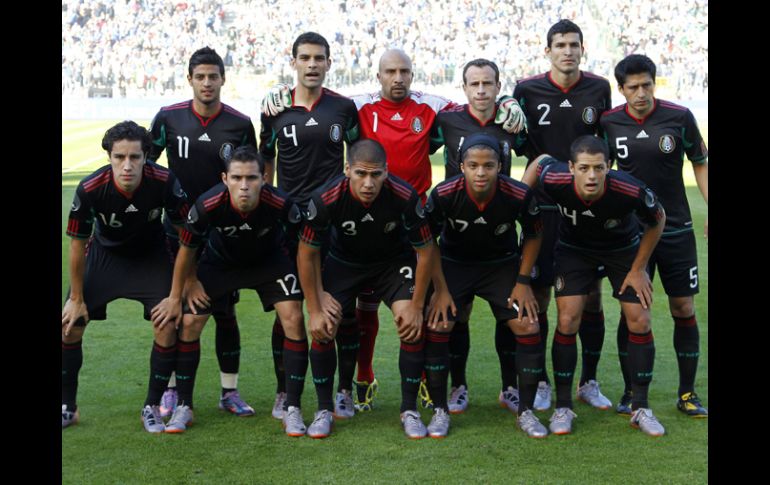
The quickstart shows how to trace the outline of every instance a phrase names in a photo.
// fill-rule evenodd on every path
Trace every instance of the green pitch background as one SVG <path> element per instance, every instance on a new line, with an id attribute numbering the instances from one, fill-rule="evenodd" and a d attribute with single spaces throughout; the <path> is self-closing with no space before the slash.
<path id="1" fill-rule="evenodd" d="M 494 345 L 494 320 L 484 300 L 475 302 L 471 323 L 471 351 L 468 363 L 470 405 L 465 415 L 453 416 L 450 434 L 446 439 L 412 441 L 404 438 L 398 417 L 400 389 L 397 361 L 398 341 L 389 311 L 382 305 L 374 368 L 381 385 L 374 411 L 336 424 L 335 432 L 327 440 L 285 437 L 280 422 L 269 417 L 276 388 L 269 340 L 274 315 L 263 313 L 255 292 L 243 291 L 238 309 L 242 350 L 239 388 L 244 399 L 258 411 L 255 417 L 237 418 L 218 410 L 219 373 L 214 350 L 214 322 L 206 326 L 201 340 L 202 354 L 196 386 L 195 424 L 183 435 L 151 435 L 143 431 L 139 416 L 147 386 L 152 332 L 139 303 L 120 299 L 108 306 L 108 320 L 90 324 L 83 340 L 84 359 L 79 388 L 80 424 L 62 431 L 62 478 L 66 484 L 314 483 L 586 483 L 707 483 L 708 420 L 693 420 L 676 411 L 677 366 L 672 344 L 672 324 L 664 291 L 656 279 L 652 320 L 657 350 L 650 404 L 668 432 L 663 438 L 651 438 L 629 426 L 628 419 L 609 411 L 597 411 L 576 400 L 574 434 L 531 440 L 515 427 L 515 416 L 498 406 L 499 368 Z M 62 305 L 67 291 L 69 238 L 65 235 L 67 217 L 75 186 L 82 177 L 107 162 L 100 145 L 102 135 L 115 121 L 62 121 Z M 701 355 L 696 388 L 708 407 L 708 243 L 702 236 L 707 208 L 694 184 L 691 167 L 685 163 L 687 191 L 693 214 L 698 246 L 701 293 L 695 298 L 701 338 Z M 598 375 L 603 391 L 615 404 L 622 391 L 615 339 L 619 308 L 605 279 L 604 286 L 607 332 Z M 316 403 L 312 380 L 308 378 L 303 397 L 304 419 L 309 425 Z M 441 155 L 433 155 L 434 182 L 444 176 Z M 555 303 L 549 307 L 550 333 L 556 324 Z M 525 160 L 516 160 L 512 175 L 519 177 Z M 537 413 L 546 425 L 552 411 Z M 546 365 L 551 369 L 550 342 Z M 147 127 L 150 120 L 136 120 Z M 707 126 L 700 124 L 706 139 Z"/>

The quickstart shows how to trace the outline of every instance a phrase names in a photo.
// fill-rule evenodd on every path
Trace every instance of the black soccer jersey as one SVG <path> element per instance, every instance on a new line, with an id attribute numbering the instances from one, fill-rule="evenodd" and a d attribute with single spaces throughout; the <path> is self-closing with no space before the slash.
<path id="1" fill-rule="evenodd" d="M 408 183 L 390 174 L 385 181 L 376 199 L 370 204 L 366 205 L 355 198 L 351 191 L 348 177 L 340 176 L 315 191 L 312 195 L 300 235 L 300 240 L 318 248 L 331 230 L 330 256 L 349 264 L 360 265 L 387 261 L 411 251 L 410 245 L 418 249 L 431 242 L 431 233 L 416 191 Z"/>
<path id="2" fill-rule="evenodd" d="M 323 88 L 321 96 L 309 110 L 304 107 L 292 107 L 273 117 L 261 115 L 260 146 L 260 153 L 267 159 L 275 158 L 278 147 L 277 168 L 278 187 L 287 193 L 302 207 L 306 205 L 313 191 L 343 173 L 344 157 L 344 141 L 351 142 L 358 138 L 358 113 L 353 101 L 330 90 Z"/>
<path id="3" fill-rule="evenodd" d="M 707 159 L 708 154 L 694 117 L 689 109 L 663 100 L 656 99 L 652 111 L 643 119 L 636 119 L 628 111 L 626 103 L 604 114 L 600 121 L 610 148 L 611 158 L 616 161 L 618 169 L 627 172 L 647 184 L 658 196 L 666 212 L 666 234 L 670 234 L 692 230 L 692 221 L 683 179 L 683 163 L 685 152 L 692 163 L 704 163 Z"/>
<path id="4" fill-rule="evenodd" d="M 606 79 L 589 72 L 581 71 L 580 79 L 571 87 L 564 89 L 552 80 L 550 72 L 542 74 L 519 81 L 516 85 L 513 94 L 526 114 L 528 125 L 527 143 L 524 148 L 525 156 L 531 161 L 545 152 L 560 160 L 569 160 L 569 146 L 578 136 L 599 134 L 599 120 L 602 113 L 611 108 L 611 87 Z"/>
<path id="5" fill-rule="evenodd" d="M 78 185 L 71 208 L 67 230 L 67 235 L 75 238 L 84 239 L 90 237 L 95 227 L 95 237 L 103 247 L 128 253 L 140 252 L 164 239 L 160 215 L 165 210 L 171 224 L 182 225 L 189 209 L 187 197 L 174 174 L 166 168 L 148 161 L 143 167 L 142 180 L 133 193 L 126 193 L 115 184 L 112 167 L 108 165 L 102 167 L 83 179 Z"/>
<path id="6" fill-rule="evenodd" d="M 469 195 L 465 176 L 459 175 L 437 185 L 430 195 L 425 207 L 425 212 L 434 236 L 440 235 L 440 245 L 442 257 L 459 262 L 490 262 L 507 260 L 515 258 L 519 252 L 516 220 L 520 223 L 525 237 L 534 237 L 542 230 L 539 208 L 533 198 L 533 193 L 527 185 L 503 175 L 499 175 L 494 195 L 487 203 L 480 205 Z"/>
<path id="7" fill-rule="evenodd" d="M 499 140 L 502 166 L 501 173 L 510 177 L 512 150 L 520 154 L 526 138 L 523 131 L 519 134 L 511 134 L 502 129 L 501 125 L 494 123 L 494 117 L 484 124 L 470 112 L 469 105 L 465 104 L 448 110 L 439 112 L 431 130 L 431 153 L 444 144 L 445 180 L 460 174 L 459 163 L 459 154 L 465 138 L 474 133 L 481 132 L 487 133 Z"/>
<path id="8" fill-rule="evenodd" d="M 248 213 L 243 213 L 233 206 L 228 189 L 224 183 L 220 183 L 201 195 L 190 210 L 179 242 L 186 246 L 196 248 L 208 237 L 207 250 L 216 259 L 227 265 L 256 265 L 264 262 L 282 248 L 283 239 L 287 233 L 296 235 L 301 217 L 299 209 L 286 194 L 271 186 L 265 185 L 261 188 L 259 203 L 256 209 Z"/>
<path id="9" fill-rule="evenodd" d="M 249 117 L 223 103 L 219 112 L 205 121 L 194 109 L 191 100 L 184 102 L 162 108 L 152 121 L 150 129 L 154 144 L 147 159 L 155 162 L 165 148 L 169 167 L 178 178 L 191 201 L 195 201 L 199 196 L 221 181 L 221 173 L 225 171 L 224 161 L 230 157 L 235 148 L 246 145 L 257 146 L 255 130 Z"/>
<path id="10" fill-rule="evenodd" d="M 559 244 L 575 248 L 602 251 L 611 251 L 629 248 L 639 243 L 639 221 L 654 227 L 663 216 L 663 209 L 654 192 L 643 183 L 626 173 L 610 169 L 606 177 L 603 196 L 590 202 L 580 198 L 574 185 L 574 179 L 566 163 L 547 157 L 541 161 L 538 167 L 539 183 L 543 186 L 545 193 L 557 203 L 562 217 Z"/>

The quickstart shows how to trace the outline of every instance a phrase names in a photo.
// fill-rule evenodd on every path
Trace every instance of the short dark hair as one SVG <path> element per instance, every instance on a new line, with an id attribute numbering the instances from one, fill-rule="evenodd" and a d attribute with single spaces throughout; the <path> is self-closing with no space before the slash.
<path id="1" fill-rule="evenodd" d="M 371 139 L 361 139 L 349 147 L 348 154 L 348 164 L 352 166 L 355 162 L 370 162 L 378 164 L 385 167 L 387 159 L 385 150 L 381 144 L 375 140 Z"/>
<path id="2" fill-rule="evenodd" d="M 292 49 L 292 57 L 296 59 L 298 47 L 303 44 L 322 45 L 325 49 L 327 60 L 330 56 L 330 47 L 328 41 L 321 35 L 317 33 L 313 32 L 305 32 L 297 37 L 293 44 Z"/>
<path id="3" fill-rule="evenodd" d="M 258 165 L 260 174 L 264 174 L 264 160 L 256 149 L 256 148 L 250 145 L 245 145 L 237 148 L 233 151 L 230 157 L 225 160 L 225 169 L 228 174 L 231 162 L 252 162 L 256 161 Z"/>
<path id="4" fill-rule="evenodd" d="M 639 54 L 631 54 L 620 61 L 616 66 L 614 71 L 614 75 L 620 87 L 622 87 L 626 80 L 627 76 L 636 74 L 649 73 L 651 76 L 653 83 L 655 82 L 656 72 L 656 67 L 653 61 L 647 56 Z"/>
<path id="5" fill-rule="evenodd" d="M 135 141 L 140 141 L 143 153 L 147 154 L 150 150 L 152 146 L 152 140 L 150 134 L 145 128 L 130 120 L 126 120 L 115 125 L 107 130 L 104 135 L 101 146 L 105 150 L 110 154 L 112 150 L 114 143 L 122 140 Z"/>
<path id="6" fill-rule="evenodd" d="M 223 60 L 219 54 L 215 50 L 210 48 L 208 46 L 195 51 L 192 55 L 189 61 L 188 68 L 188 74 L 192 76 L 195 67 L 199 65 L 217 65 L 219 68 L 220 74 L 223 78 L 225 74 L 225 69 Z"/>
<path id="7" fill-rule="evenodd" d="M 495 153 L 495 157 L 499 163 L 501 162 L 500 151 L 500 143 L 496 138 L 489 134 L 482 132 L 476 132 L 467 137 L 464 141 L 460 151 L 460 160 L 462 164 L 467 157 L 468 150 L 476 149 L 489 150 Z"/>
<path id="8" fill-rule="evenodd" d="M 554 35 L 558 34 L 577 33 L 579 36 L 579 40 L 582 47 L 583 43 L 583 34 L 579 26 L 567 19 L 562 19 L 550 27 L 547 33 L 547 47 L 551 47 Z"/>
<path id="9" fill-rule="evenodd" d="M 470 66 L 481 68 L 488 66 L 492 68 L 495 74 L 495 82 L 499 82 L 499 69 L 497 65 L 493 62 L 489 60 L 481 58 L 478 58 L 467 62 L 463 70 L 463 85 L 467 85 L 466 73 Z"/>
<path id="10" fill-rule="evenodd" d="M 580 153 L 586 153 L 591 154 L 602 153 L 606 162 L 609 163 L 609 149 L 605 140 L 593 135 L 583 135 L 574 140 L 570 147 L 570 160 L 573 164 L 576 163 L 577 155 Z"/>

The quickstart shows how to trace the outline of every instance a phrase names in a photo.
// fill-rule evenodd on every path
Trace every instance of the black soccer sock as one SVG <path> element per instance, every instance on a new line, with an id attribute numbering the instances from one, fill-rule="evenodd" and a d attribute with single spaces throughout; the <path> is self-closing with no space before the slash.
<path id="1" fill-rule="evenodd" d="M 238 374 L 239 370 L 240 354 L 240 334 L 236 318 L 234 316 L 230 317 L 213 315 L 216 324 L 215 343 L 215 349 L 221 373 L 228 374 Z M 221 393 L 223 397 L 226 392 L 234 391 L 237 386 L 227 386 L 223 385 Z"/>
<path id="2" fill-rule="evenodd" d="M 301 407 L 301 400 L 308 364 L 308 339 L 295 340 L 284 338 L 282 363 L 284 361 L 286 370 L 284 387 L 286 390 L 286 396 L 285 407 L 292 406 L 297 407 Z"/>
<path id="3" fill-rule="evenodd" d="M 284 350 L 284 331 L 278 316 L 276 316 L 272 330 L 271 340 L 272 352 L 276 382 L 276 393 L 287 392 L 286 387 L 286 377 L 283 352 Z"/>
<path id="4" fill-rule="evenodd" d="M 602 350 L 605 333 L 605 320 L 603 310 L 598 312 L 593 312 L 583 311 L 581 323 L 579 330 L 579 335 L 582 347 L 582 368 L 579 383 L 581 385 L 585 384 L 588 380 L 596 380 L 597 369 Z"/>
<path id="5" fill-rule="evenodd" d="M 67 405 L 68 411 L 74 412 L 77 408 L 76 401 L 78 382 L 78 377 L 83 361 L 82 344 L 82 340 L 74 343 L 66 343 L 62 342 L 62 379 L 61 383 L 62 389 L 62 404 Z"/>
<path id="6" fill-rule="evenodd" d="M 449 344 L 450 371 L 452 386 L 456 388 L 464 384 L 467 389 L 466 372 L 467 360 L 469 355 L 470 345 L 470 339 L 468 321 L 464 322 L 456 322 L 450 335 Z"/>
<path id="7" fill-rule="evenodd" d="M 625 316 L 621 311 L 617 334 L 618 357 L 621 371 L 624 382 L 624 393 L 629 393 L 631 390 L 631 379 L 630 368 L 628 358 L 628 338 L 629 332 Z"/>
<path id="8" fill-rule="evenodd" d="M 335 338 L 337 347 L 339 375 L 339 379 L 337 391 L 345 390 L 352 391 L 352 383 L 356 366 L 357 355 L 360 345 L 360 334 L 357 322 L 352 319 L 348 325 L 340 325 Z"/>
<path id="9" fill-rule="evenodd" d="M 336 371 L 337 361 L 335 344 L 334 339 L 324 343 L 313 340 L 309 354 L 312 375 L 316 390 L 318 402 L 318 410 L 324 410 L 324 409 L 334 412 L 333 391 L 334 376 Z"/>
<path id="10" fill-rule="evenodd" d="M 699 357 L 699 332 L 695 315 L 687 318 L 682 318 L 671 316 L 674 320 L 674 328 L 673 337 L 674 347 L 677 357 L 679 372 L 679 387 L 678 392 L 680 396 L 688 392 L 693 392 Z"/>
<path id="11" fill-rule="evenodd" d="M 161 398 L 167 387 L 171 374 L 176 366 L 177 352 L 177 347 L 176 343 L 168 347 L 164 347 L 154 341 L 150 359 L 150 374 L 147 397 L 144 404 L 152 406 L 160 404 Z"/>
<path id="12" fill-rule="evenodd" d="M 505 391 L 509 386 L 517 389 L 516 370 L 516 364 L 517 346 L 516 337 L 508 325 L 506 320 L 499 320 L 496 322 L 495 335 L 495 346 L 498 356 L 501 374 L 502 390 Z"/>
<path id="13" fill-rule="evenodd" d="M 547 312 L 538 313 L 538 322 L 540 330 L 541 342 L 542 349 L 543 355 L 547 355 L 547 351 L 548 333 L 549 327 L 548 316 Z M 539 381 L 543 381 L 550 384 L 550 379 L 547 372 L 546 366 L 544 366 L 543 371 L 539 377 Z"/>
<path id="14" fill-rule="evenodd" d="M 450 360 L 449 355 L 449 350 L 450 332 L 437 332 L 429 330 L 426 332 L 425 353 L 425 360 L 424 365 L 429 393 L 434 405 L 434 409 L 439 409 L 448 410 L 447 401 L 447 381 L 448 377 Z"/>
<path id="15" fill-rule="evenodd" d="M 539 378 L 545 363 L 545 358 L 541 342 L 541 338 L 539 333 L 527 335 L 516 335 L 517 345 L 516 368 L 518 376 L 520 398 L 518 412 L 519 415 L 529 409 L 533 409 L 534 400 L 536 395 Z"/>
<path id="16" fill-rule="evenodd" d="M 177 346 L 176 377 L 177 383 L 178 405 L 188 405 L 192 410 L 193 406 L 193 395 L 195 380 L 200 359 L 200 339 L 188 342 L 179 339 Z"/>
<path id="17" fill-rule="evenodd" d="M 557 329 L 555 332 L 552 347 L 552 354 L 554 378 L 557 398 L 555 408 L 567 407 L 571 409 L 573 407 L 572 396 L 572 387 L 577 361 L 577 353 L 576 334 L 563 334 Z"/>
<path id="18" fill-rule="evenodd" d="M 652 331 L 642 334 L 633 333 L 629 331 L 628 346 L 628 354 L 632 383 L 632 409 L 635 410 L 639 408 L 648 408 L 648 391 L 650 383 L 652 379 L 655 354 L 655 347 Z"/>
<path id="19" fill-rule="evenodd" d="M 424 352 L 424 338 L 419 341 L 411 343 L 401 341 L 399 356 L 399 368 L 401 379 L 402 400 L 401 405 L 400 412 L 417 409 L 416 402 L 425 359 Z"/>

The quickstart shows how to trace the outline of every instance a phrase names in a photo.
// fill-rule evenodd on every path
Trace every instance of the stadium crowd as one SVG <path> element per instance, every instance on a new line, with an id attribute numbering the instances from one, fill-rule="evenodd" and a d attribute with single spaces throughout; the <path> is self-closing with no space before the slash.
<path id="1" fill-rule="evenodd" d="M 186 89 L 184 74 L 177 66 L 196 49 L 207 44 L 223 54 L 226 66 L 233 76 L 263 76 L 269 85 L 276 81 L 291 83 L 290 46 L 297 31 L 317 30 L 330 40 L 333 63 L 327 82 L 331 89 L 374 82 L 378 57 L 389 47 L 400 47 L 413 56 L 416 83 L 433 86 L 460 86 L 463 62 L 480 56 L 496 60 L 507 83 L 547 70 L 543 32 L 559 18 L 571 18 L 597 36 L 586 40 L 587 54 L 583 68 L 611 78 L 611 67 L 625 55 L 642 52 L 652 57 L 680 100 L 707 95 L 707 24 L 708 4 L 705 0 L 641 2 L 633 4 L 588 0 L 567 4 L 554 0 L 531 0 L 515 4 L 502 0 L 483 2 L 463 0 L 459 9 L 456 0 L 348 0 L 303 3 L 303 15 L 297 15 L 295 2 L 280 0 L 231 0 L 194 2 L 150 0 L 62 0 L 62 94 L 81 96 L 97 87 L 111 89 L 115 97 L 143 97 L 183 93 Z M 503 85 L 503 93 L 512 90 L 512 84 Z"/>

